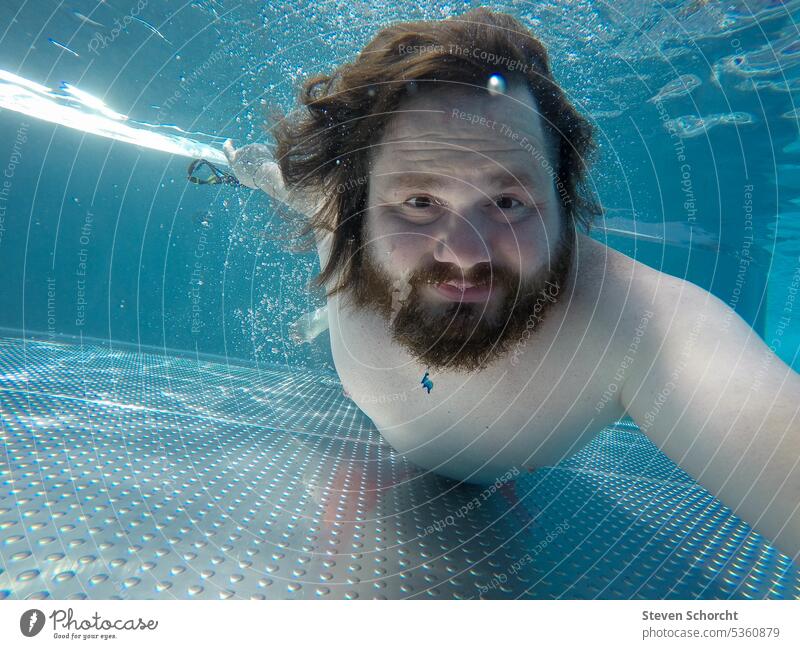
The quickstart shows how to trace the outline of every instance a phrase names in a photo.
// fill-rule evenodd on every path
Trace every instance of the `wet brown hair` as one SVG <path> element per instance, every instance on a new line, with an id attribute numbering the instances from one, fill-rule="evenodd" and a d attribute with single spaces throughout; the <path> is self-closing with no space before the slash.
<path id="1" fill-rule="evenodd" d="M 299 235 L 333 233 L 329 260 L 314 281 L 322 288 L 333 278 L 338 279 L 327 295 L 333 295 L 348 287 L 361 265 L 363 222 L 366 207 L 371 147 L 378 142 L 398 105 L 412 92 L 426 92 L 431 84 L 455 83 L 484 89 L 491 74 L 501 73 L 509 84 L 523 82 L 536 100 L 545 132 L 549 135 L 553 157 L 551 161 L 564 214 L 587 231 L 600 209 L 584 189 L 588 155 L 594 150 L 593 127 L 577 112 L 552 76 L 546 47 L 513 16 L 481 8 L 446 20 L 397 23 L 379 31 L 353 62 L 343 64 L 331 73 L 314 76 L 305 82 L 298 98 L 303 107 L 297 114 L 275 120 L 271 130 L 277 146 L 274 154 L 287 188 L 295 192 L 305 192 L 321 197 L 319 210 L 305 223 Z M 484 54 L 475 55 L 476 47 Z"/>

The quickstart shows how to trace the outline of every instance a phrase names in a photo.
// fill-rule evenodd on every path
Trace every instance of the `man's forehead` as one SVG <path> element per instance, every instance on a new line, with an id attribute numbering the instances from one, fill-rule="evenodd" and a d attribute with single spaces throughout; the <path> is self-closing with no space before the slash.
<path id="1" fill-rule="evenodd" d="M 493 122 L 497 123 L 497 129 L 502 124 L 512 128 L 521 129 L 534 136 L 541 134 L 542 120 L 537 103 L 527 86 L 515 83 L 504 93 L 491 94 L 485 90 L 462 85 L 453 85 L 437 87 L 430 90 L 421 90 L 403 100 L 398 106 L 396 113 L 389 119 L 385 133 L 385 138 L 394 134 L 402 134 L 410 131 L 425 130 L 432 127 L 467 128 L 481 126 L 491 128 Z"/>
<path id="2" fill-rule="evenodd" d="M 421 155 L 427 149 L 437 149 L 442 145 L 493 153 L 545 150 L 547 141 L 536 101 L 526 86 L 520 84 L 511 87 L 506 94 L 491 95 L 485 90 L 460 87 L 444 87 L 418 93 L 400 103 L 395 114 L 389 120 L 376 154 L 375 162 L 391 162 L 393 157 L 416 149 Z"/>

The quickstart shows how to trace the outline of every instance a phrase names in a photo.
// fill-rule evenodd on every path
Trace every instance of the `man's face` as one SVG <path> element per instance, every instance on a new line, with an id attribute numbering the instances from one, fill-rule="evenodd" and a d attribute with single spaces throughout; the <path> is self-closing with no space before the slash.
<path id="1" fill-rule="evenodd" d="M 374 310 L 384 316 L 396 342 L 404 346 L 421 364 L 437 369 L 474 371 L 505 355 L 526 329 L 536 329 L 564 289 L 572 258 L 573 229 L 566 228 L 555 189 L 553 157 L 548 146 L 534 99 L 525 87 L 516 87 L 501 95 L 444 87 L 406 99 L 389 122 L 381 142 L 372 150 L 362 265 L 350 291 L 356 307 Z"/>

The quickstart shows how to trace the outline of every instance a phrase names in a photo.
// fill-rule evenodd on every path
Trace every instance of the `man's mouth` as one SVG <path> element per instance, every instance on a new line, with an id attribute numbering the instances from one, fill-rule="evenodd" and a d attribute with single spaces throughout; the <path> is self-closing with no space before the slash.
<path id="1" fill-rule="evenodd" d="M 468 281 L 454 280 L 449 280 L 445 282 L 435 284 L 434 287 L 440 296 L 444 297 L 450 300 L 455 300 L 463 302 L 476 302 L 485 301 L 491 295 L 492 289 L 491 283 L 475 285 Z"/>

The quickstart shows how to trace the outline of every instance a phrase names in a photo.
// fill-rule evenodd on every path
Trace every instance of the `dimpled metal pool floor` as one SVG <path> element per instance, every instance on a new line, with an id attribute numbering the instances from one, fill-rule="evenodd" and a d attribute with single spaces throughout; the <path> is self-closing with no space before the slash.
<path id="1" fill-rule="evenodd" d="M 0 463 L 0 598 L 797 598 L 800 594 L 799 570 L 679 470 L 630 423 L 623 422 L 600 433 L 588 446 L 556 467 L 541 469 L 492 486 L 464 486 L 415 468 L 384 443 L 368 419 L 343 394 L 336 376 L 274 367 L 247 367 L 91 345 L 38 342 L 0 337 L 0 405 L 2 448 Z"/>

